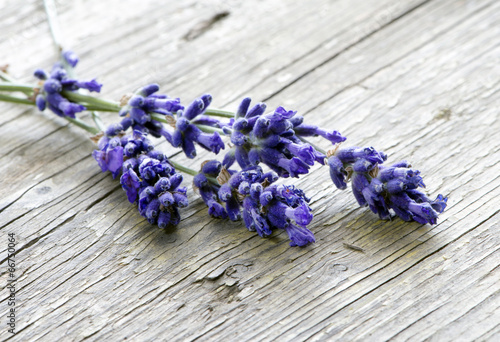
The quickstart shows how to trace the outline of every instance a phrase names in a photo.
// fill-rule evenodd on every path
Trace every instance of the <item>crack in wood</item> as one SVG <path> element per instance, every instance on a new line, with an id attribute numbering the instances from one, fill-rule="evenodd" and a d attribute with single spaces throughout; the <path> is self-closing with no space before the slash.
<path id="1" fill-rule="evenodd" d="M 231 13 L 228 11 L 223 11 L 215 14 L 212 17 L 197 24 L 186 33 L 183 37 L 185 40 L 190 41 L 195 39 L 206 33 L 208 31 L 217 23 L 221 21 L 227 17 Z"/>

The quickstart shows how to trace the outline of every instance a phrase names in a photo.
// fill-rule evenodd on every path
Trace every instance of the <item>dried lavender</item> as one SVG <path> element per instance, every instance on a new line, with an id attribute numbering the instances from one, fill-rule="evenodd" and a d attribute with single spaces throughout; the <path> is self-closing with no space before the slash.
<path id="1" fill-rule="evenodd" d="M 38 69 L 34 74 L 41 82 L 39 86 L 0 84 L 0 91 L 23 91 L 27 99 L 3 94 L 0 100 L 37 105 L 40 110 L 47 108 L 92 133 L 100 132 L 97 149 L 92 154 L 103 172 L 110 171 L 114 178 L 118 177 L 129 201 L 136 204 L 140 214 L 151 223 L 163 228 L 180 223 L 179 209 L 188 205 L 187 190 L 180 185 L 183 179 L 179 171 L 193 175 L 193 186 L 207 206 L 210 216 L 234 221 L 242 220 L 247 228 L 265 238 L 278 229 L 286 230 L 292 246 L 304 246 L 316 241 L 308 227 L 314 216 L 303 191 L 292 185 L 279 184 L 279 178 L 300 177 L 308 173 L 314 164 L 327 165 L 334 185 L 341 190 L 347 189 L 349 180 L 355 198 L 361 206 L 367 206 L 382 219 L 390 219 L 396 215 L 406 221 L 434 224 L 447 205 L 447 198 L 439 194 L 433 201 L 417 188 L 425 187 L 419 171 L 414 169 L 405 161 L 386 166 L 387 155 L 370 147 L 339 147 L 347 139 L 337 131 L 324 129 L 304 122 L 304 117 L 282 107 L 266 113 L 266 104 L 260 103 L 250 106 L 251 98 L 243 99 L 235 113 L 210 108 L 212 97 L 207 93 L 184 106 L 179 99 L 160 94 L 158 84 L 147 85 L 124 98 L 120 104 L 80 94 L 79 89 L 99 92 L 102 85 L 93 80 L 84 82 L 68 76 L 78 62 L 77 56 L 71 51 L 62 52 L 63 63 L 56 63 L 50 74 Z M 212 160 L 202 163 L 199 171 L 189 169 L 169 159 L 155 148 L 149 137 L 164 138 L 175 148 L 181 148 L 188 158 L 196 158 L 196 145 L 218 155 L 226 147 L 220 134 L 228 136 L 232 145 L 220 161 Z M 117 112 L 123 119 L 106 127 L 101 123 L 97 113 L 92 114 L 97 127 L 92 127 L 77 119 L 75 114 L 86 109 Z M 310 136 L 318 136 L 326 140 L 332 149 L 327 152 L 307 141 Z"/>

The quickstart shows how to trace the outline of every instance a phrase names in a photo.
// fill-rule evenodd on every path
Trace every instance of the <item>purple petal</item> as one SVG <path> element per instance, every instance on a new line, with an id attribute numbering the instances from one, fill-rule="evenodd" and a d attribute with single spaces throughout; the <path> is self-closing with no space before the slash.
<path id="1" fill-rule="evenodd" d="M 70 50 L 67 50 L 63 52 L 62 55 L 65 60 L 70 66 L 74 68 L 77 64 L 79 60 L 77 54 Z"/>
<path id="2" fill-rule="evenodd" d="M 308 229 L 304 227 L 299 227 L 291 224 L 285 228 L 285 229 L 291 241 L 290 244 L 291 247 L 298 246 L 302 247 L 315 242 L 315 238 L 313 233 Z"/>

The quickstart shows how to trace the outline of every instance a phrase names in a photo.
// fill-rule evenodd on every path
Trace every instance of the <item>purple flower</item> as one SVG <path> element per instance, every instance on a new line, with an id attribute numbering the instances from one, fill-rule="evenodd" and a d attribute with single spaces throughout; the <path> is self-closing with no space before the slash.
<path id="1" fill-rule="evenodd" d="M 86 89 L 95 92 L 100 92 L 102 85 L 94 79 L 90 81 L 82 81 L 69 78 L 61 63 L 55 63 L 51 71 L 50 75 L 38 68 L 34 73 L 35 77 L 43 81 L 43 85 L 39 93 L 36 98 L 36 104 L 39 110 L 42 111 L 48 108 L 59 116 L 66 117 L 75 118 L 75 114 L 83 111 L 87 108 L 80 104 L 74 103 L 65 98 L 61 93 L 65 91 L 77 91 L 80 89 Z M 62 56 L 71 67 L 75 67 L 78 61 L 77 55 L 70 51 L 65 51 Z"/>
<path id="2" fill-rule="evenodd" d="M 281 107 L 268 114 L 263 114 L 266 108 L 265 104 L 259 103 L 250 109 L 250 98 L 244 98 L 237 111 L 231 128 L 224 128 L 227 133 L 231 135 L 231 142 L 235 145 L 224 159 L 224 165 L 229 168 L 236 160 L 242 169 L 264 163 L 281 177 L 298 177 L 302 174 L 308 173 L 311 166 L 316 162 L 323 164 L 326 156 L 309 144 L 302 141 L 300 137 L 320 135 L 332 142 L 336 143 L 346 140 L 338 132 L 322 130 L 316 126 L 303 125 L 303 117 L 297 115 L 295 111 L 289 111 Z"/>
<path id="3" fill-rule="evenodd" d="M 243 201 L 243 219 L 245 224 L 249 231 L 256 231 L 260 237 L 265 237 L 269 236 L 272 232 L 270 225 L 265 215 L 261 212 L 260 203 L 256 200 L 250 197 L 246 197 Z"/>
<path id="4" fill-rule="evenodd" d="M 226 147 L 225 146 L 220 136 L 217 132 L 211 133 L 205 133 L 195 125 L 199 123 L 198 118 L 202 124 L 209 124 L 213 126 L 218 126 L 218 121 L 213 119 L 209 120 L 203 114 L 206 109 L 210 104 L 212 99 L 211 95 L 206 94 L 196 99 L 183 111 L 181 110 L 177 112 L 177 119 L 174 132 L 163 131 L 162 134 L 175 147 L 181 147 L 188 158 L 194 158 L 196 155 L 195 143 L 207 150 L 217 154 Z"/>
<path id="5" fill-rule="evenodd" d="M 343 162 L 339 158 L 335 156 L 328 157 L 328 164 L 330 172 L 330 176 L 333 182 L 337 188 L 343 190 L 347 188 L 346 179 L 348 175 Z"/>
<path id="6" fill-rule="evenodd" d="M 140 186 L 140 180 L 133 168 L 128 168 L 124 170 L 123 169 L 123 173 L 120 179 L 120 183 L 121 183 L 124 190 L 126 191 L 128 199 L 130 203 L 134 203 L 137 199 L 138 193 Z"/>
<path id="7" fill-rule="evenodd" d="M 70 50 L 66 50 L 64 51 L 63 51 L 62 55 L 64 59 L 70 66 L 74 68 L 77 64 L 79 60 L 77 54 Z"/>
<path id="8" fill-rule="evenodd" d="M 161 137 L 164 129 L 163 125 L 156 121 L 152 120 L 151 115 L 153 113 L 160 114 L 169 117 L 174 121 L 173 116 L 176 112 L 184 108 L 180 103 L 179 98 L 171 98 L 166 95 L 158 94 L 159 85 L 155 84 L 150 84 L 143 87 L 139 88 L 123 107 L 120 110 L 119 115 L 131 121 L 126 129 L 131 126 L 134 131 L 137 130 L 152 135 L 155 137 Z"/>
<path id="9" fill-rule="evenodd" d="M 176 225 L 181 221 L 178 209 L 188 205 L 188 201 L 185 187 L 180 187 L 182 177 L 169 162 L 167 158 L 160 152 L 154 149 L 146 134 L 136 130 L 133 135 L 124 136 L 120 138 L 116 137 L 111 138 L 104 136 L 99 142 L 99 150 L 94 151 L 93 155 L 103 171 L 111 171 L 115 177 L 122 172 L 120 179 L 122 187 L 131 203 L 137 203 L 140 214 L 152 224 L 157 224 L 160 228 L 164 228 L 168 225 Z"/>
<path id="10" fill-rule="evenodd" d="M 109 171 L 112 172 L 113 178 L 120 174 L 123 163 L 123 149 L 118 138 L 114 138 L 112 139 L 107 139 L 101 140 L 100 145 L 103 145 L 100 150 L 95 150 L 92 154 L 94 158 L 97 162 L 101 168 L 103 172 Z"/>
<path id="11" fill-rule="evenodd" d="M 425 186 L 419 171 L 409 168 L 407 162 L 400 162 L 389 167 L 379 166 L 379 171 L 377 177 L 380 182 L 384 184 L 386 202 L 388 207 L 393 209 L 398 216 L 407 221 L 414 220 L 422 224 L 437 224 L 438 214 L 443 212 L 447 204 L 447 199 L 440 194 L 433 201 L 416 188 Z"/>
<path id="12" fill-rule="evenodd" d="M 301 136 L 305 137 L 312 136 L 321 136 L 329 141 L 334 144 L 341 143 L 347 139 L 341 135 L 338 131 L 329 131 L 316 127 L 318 126 L 302 124 L 302 123 L 297 125 L 293 128 L 297 136 Z"/>
<path id="13" fill-rule="evenodd" d="M 300 189 L 291 186 L 271 184 L 279 178 L 274 172 L 263 173 L 262 169 L 258 166 L 253 166 L 238 172 L 231 170 L 225 170 L 219 161 L 210 161 L 203 165 L 201 172 L 194 179 L 194 184 L 198 189 L 212 216 L 224 218 L 229 217 L 232 221 L 242 218 L 247 228 L 251 231 L 256 231 L 260 237 L 269 236 L 274 229 L 285 229 L 290 237 L 292 246 L 304 246 L 315 241 L 312 233 L 306 227 L 311 221 L 313 217 L 311 210 L 308 205 L 309 200 Z"/>
<path id="14" fill-rule="evenodd" d="M 200 173 L 195 176 L 193 180 L 193 185 L 195 186 L 203 200 L 209 209 L 208 212 L 212 217 L 227 218 L 228 214 L 223 205 L 223 202 L 219 199 L 218 192 L 220 188 L 219 184 L 215 179 L 219 174 L 222 168 L 221 163 L 215 160 L 210 160 L 212 161 L 205 162 Z"/>
<path id="15" fill-rule="evenodd" d="M 430 199 L 416 188 L 425 187 L 425 185 L 419 171 L 410 168 L 409 162 L 404 161 L 398 162 L 389 167 L 381 165 L 387 158 L 385 153 L 376 151 L 373 147 L 350 147 L 334 151 L 328 159 L 328 163 L 332 180 L 339 190 L 347 187 L 346 181 L 351 177 L 353 194 L 361 206 L 367 206 L 382 219 L 389 219 L 392 215 L 390 210 L 405 221 L 416 221 L 423 224 L 436 224 L 438 216 L 446 207 L 447 198 L 439 194 L 435 201 Z"/>
<path id="16" fill-rule="evenodd" d="M 306 228 L 301 226 L 297 226 L 290 223 L 285 229 L 291 241 L 289 245 L 293 247 L 296 246 L 305 246 L 316 241 L 314 236 L 312 232 Z"/>

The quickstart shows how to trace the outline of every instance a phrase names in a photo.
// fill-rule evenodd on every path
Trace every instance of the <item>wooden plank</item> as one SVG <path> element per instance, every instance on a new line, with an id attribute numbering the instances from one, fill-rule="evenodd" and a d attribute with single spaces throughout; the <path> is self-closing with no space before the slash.
<path id="1" fill-rule="evenodd" d="M 184 211 L 179 229 L 163 232 L 149 225 L 127 201 L 118 183 L 99 171 L 89 153 L 93 145 L 81 134 L 53 115 L 2 103 L 0 122 L 2 192 L 6 194 L 0 201 L 0 224 L 3 234 L 15 232 L 18 239 L 18 332 L 14 340 L 244 340 L 495 340 L 499 335 L 498 236 L 499 159 L 500 48 L 495 40 L 500 32 L 499 5 L 496 1 L 316 1 L 302 2 L 267 1 L 260 3 L 234 1 L 172 2 L 161 7 L 152 2 L 69 2 L 57 4 L 67 39 L 82 56 L 79 74 L 106 82 L 104 97 L 117 98 L 146 82 L 157 81 L 171 94 L 187 100 L 209 90 L 218 106 L 232 109 L 243 95 L 298 110 L 315 123 L 332 127 L 347 135 L 349 144 L 370 144 L 389 153 L 389 162 L 408 157 L 423 172 L 430 196 L 442 192 L 451 199 L 437 226 L 379 220 L 365 208 L 359 208 L 349 192 L 334 191 L 325 168 L 316 167 L 308 176 L 295 182 L 311 196 L 317 244 L 303 248 L 290 248 L 284 231 L 263 240 L 240 224 L 208 218 L 202 201 L 190 190 L 191 206 Z M 11 61 L 13 75 L 29 82 L 31 70 L 41 65 L 48 67 L 54 57 L 41 5 L 34 1 L 21 5 L 11 3 L 0 9 L 10 19 L 0 21 L 0 28 L 7 39 L 0 41 L 0 62 Z M 226 10 L 229 14 L 192 40 L 183 38 L 195 28 Z M 174 159 L 197 169 L 199 163 L 175 154 Z M 1 340 L 12 338 L 6 329 L 0 329 Z M 0 303 L 3 318 L 7 308 L 5 295 Z M 157 146 L 174 155 L 164 142 Z M 104 119 L 110 123 L 114 115 L 104 113 Z M 6 242 L 0 248 L 6 256 Z M 200 160 L 211 156 L 200 153 Z"/>

